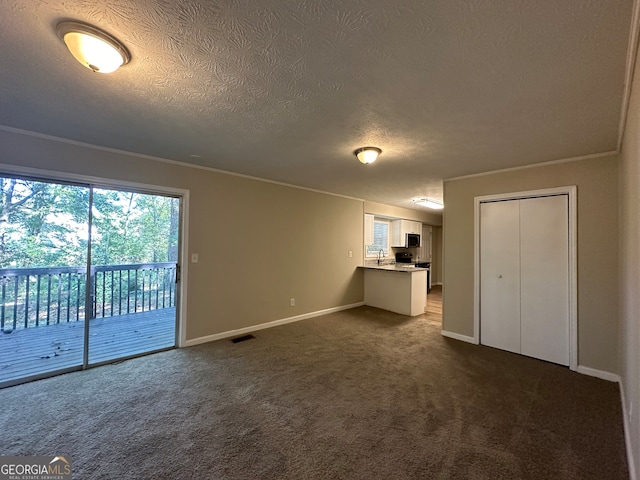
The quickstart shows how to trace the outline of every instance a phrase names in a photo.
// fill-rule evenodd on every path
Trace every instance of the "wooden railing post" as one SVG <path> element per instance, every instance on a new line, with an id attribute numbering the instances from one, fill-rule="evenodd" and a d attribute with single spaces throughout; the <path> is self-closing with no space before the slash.
<path id="1" fill-rule="evenodd" d="M 3 333 L 6 330 L 4 329 L 5 323 L 5 312 L 6 290 L 6 276 L 5 278 L 4 276 L 0 278 L 0 282 L 2 283 L 1 293 L 2 299 L 1 297 L 2 303 L 0 307 L 0 328 Z"/>
<path id="2" fill-rule="evenodd" d="M 96 268 L 91 266 L 90 273 L 90 278 L 86 285 L 86 288 L 90 288 L 92 285 L 91 296 L 91 301 L 89 307 L 90 311 L 85 313 L 85 317 L 89 320 L 96 318 L 95 313 L 97 310 L 97 282 L 95 281 L 96 277 Z"/>

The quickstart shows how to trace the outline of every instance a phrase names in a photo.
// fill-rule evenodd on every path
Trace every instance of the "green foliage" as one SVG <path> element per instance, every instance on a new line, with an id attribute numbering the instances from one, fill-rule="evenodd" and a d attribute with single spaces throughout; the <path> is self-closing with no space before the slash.
<path id="1" fill-rule="evenodd" d="M 55 266 L 85 266 L 87 252 L 90 190 L 85 187 L 47 183 L 11 178 L 0 178 L 0 268 L 50 267 Z M 92 261 L 94 265 L 105 265 L 177 261 L 177 254 L 179 200 L 175 198 L 94 188 L 92 218 Z"/>

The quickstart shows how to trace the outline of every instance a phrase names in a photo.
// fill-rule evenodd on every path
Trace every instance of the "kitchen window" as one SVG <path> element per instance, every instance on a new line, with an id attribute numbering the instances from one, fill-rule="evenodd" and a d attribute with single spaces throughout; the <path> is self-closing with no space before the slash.
<path id="1" fill-rule="evenodd" d="M 390 222 L 385 220 L 374 219 L 374 244 L 366 246 L 366 257 L 377 257 L 380 251 L 382 249 L 385 257 L 389 256 L 390 246 Z"/>

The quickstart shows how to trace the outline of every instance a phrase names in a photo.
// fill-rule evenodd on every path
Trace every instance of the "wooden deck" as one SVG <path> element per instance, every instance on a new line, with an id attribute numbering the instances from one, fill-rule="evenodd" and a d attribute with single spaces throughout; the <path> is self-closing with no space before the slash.
<path id="1" fill-rule="evenodd" d="M 0 385 L 20 379 L 71 368 L 81 366 L 83 361 L 84 321 L 74 322 L 17 330 L 11 333 L 0 333 Z M 175 346 L 176 318 L 175 307 L 163 309 L 91 320 L 89 327 L 89 364 L 94 364 Z"/>

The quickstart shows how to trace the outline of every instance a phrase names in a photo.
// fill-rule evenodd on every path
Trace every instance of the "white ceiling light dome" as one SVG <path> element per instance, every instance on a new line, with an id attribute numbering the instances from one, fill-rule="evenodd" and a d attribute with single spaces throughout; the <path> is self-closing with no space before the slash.
<path id="1" fill-rule="evenodd" d="M 369 164 L 373 163 L 382 152 L 381 148 L 369 146 L 367 147 L 361 147 L 354 151 L 354 153 L 360 162 L 364 164 Z"/>
<path id="2" fill-rule="evenodd" d="M 130 54 L 124 45 L 111 35 L 93 26 L 73 21 L 66 21 L 58 24 L 57 29 L 58 36 L 62 39 L 71 53 L 81 64 L 95 72 L 104 73 L 111 73 L 131 60 Z"/>

